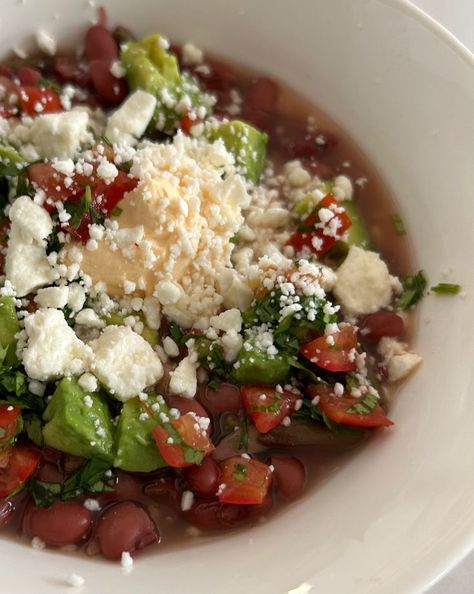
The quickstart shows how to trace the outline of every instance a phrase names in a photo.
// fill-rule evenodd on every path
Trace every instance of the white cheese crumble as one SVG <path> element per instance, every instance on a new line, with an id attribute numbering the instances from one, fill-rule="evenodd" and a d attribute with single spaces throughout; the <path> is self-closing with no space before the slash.
<path id="1" fill-rule="evenodd" d="M 67 323 L 62 312 L 56 309 L 41 309 L 25 318 L 25 330 L 27 337 L 27 343 L 20 355 L 29 377 L 40 381 L 49 381 L 63 377 L 81 374 L 90 368 L 93 362 L 93 354 L 92 349 L 81 341 Z"/>
<path id="2" fill-rule="evenodd" d="M 93 142 L 93 137 L 89 130 L 90 122 L 89 116 L 87 111 L 80 109 L 73 109 L 60 113 L 51 113 L 40 115 L 31 122 L 29 130 L 29 140 L 33 143 L 41 158 L 58 158 L 62 159 L 67 158 L 74 158 L 82 144 Z"/>
<path id="3" fill-rule="evenodd" d="M 105 134 L 110 141 L 118 145 L 131 145 L 136 144 L 137 140 L 143 135 L 150 121 L 153 116 L 157 101 L 153 95 L 142 90 L 137 90 L 127 98 L 117 110 L 109 117 Z"/>
<path id="4" fill-rule="evenodd" d="M 69 585 L 73 587 L 80 587 L 85 583 L 85 579 L 81 576 L 75 573 L 73 573 L 68 577 L 67 581 L 68 585 Z"/>
<path id="5" fill-rule="evenodd" d="M 133 559 L 129 552 L 124 551 L 121 555 L 121 566 L 126 572 L 130 572 L 133 568 Z"/>
<path id="6" fill-rule="evenodd" d="M 97 379 L 93 374 L 89 373 L 85 373 L 79 377 L 78 382 L 79 386 L 86 392 L 96 392 L 98 388 L 98 383 Z"/>
<path id="7" fill-rule="evenodd" d="M 174 340 L 169 336 L 168 336 L 164 338 L 163 343 L 163 347 L 166 354 L 170 357 L 177 357 L 179 354 L 179 350 L 178 346 Z"/>
<path id="8" fill-rule="evenodd" d="M 54 308 L 61 309 L 65 307 L 68 301 L 69 291 L 67 286 L 62 286 L 58 287 L 50 287 L 39 289 L 34 299 L 35 302 L 42 308 Z"/>
<path id="9" fill-rule="evenodd" d="M 171 380 L 170 378 L 169 389 L 172 394 L 180 395 L 186 398 L 192 398 L 195 396 L 197 388 L 197 368 L 198 364 L 197 359 L 197 354 L 192 352 L 189 355 L 182 359 L 174 371 L 170 372 Z"/>
<path id="10" fill-rule="evenodd" d="M 181 503 L 181 510 L 185 512 L 185 511 L 189 511 L 192 507 L 194 502 L 194 495 L 192 491 L 186 490 L 182 492 Z"/>
<path id="11" fill-rule="evenodd" d="M 57 41 L 51 34 L 47 32 L 42 29 L 38 29 L 36 33 L 36 42 L 40 50 L 50 56 L 54 56 L 56 52 L 57 48 Z"/>
<path id="12" fill-rule="evenodd" d="M 389 337 L 383 337 L 378 344 L 377 350 L 383 358 L 382 364 L 386 367 L 389 381 L 394 382 L 404 378 L 422 362 L 422 359 L 417 353 L 409 352 L 406 344 L 396 339 Z"/>
<path id="13" fill-rule="evenodd" d="M 185 43 L 183 46 L 183 63 L 186 65 L 192 65 L 199 64 L 203 62 L 203 52 L 192 43 Z"/>
<path id="14" fill-rule="evenodd" d="M 105 385 L 118 400 L 125 401 L 134 397 L 149 386 L 157 382 L 163 376 L 163 367 L 159 358 L 147 341 L 127 326 L 108 326 L 102 333 L 99 338 L 90 343 L 95 354 L 95 366 L 93 372 L 101 383 Z"/>
<path id="15" fill-rule="evenodd" d="M 372 313 L 389 305 L 392 297 L 394 282 L 385 263 L 377 253 L 355 246 L 351 246 L 348 255 L 337 271 L 337 279 L 334 289 L 334 294 L 342 306 L 345 313 L 351 315 L 356 315 Z"/>

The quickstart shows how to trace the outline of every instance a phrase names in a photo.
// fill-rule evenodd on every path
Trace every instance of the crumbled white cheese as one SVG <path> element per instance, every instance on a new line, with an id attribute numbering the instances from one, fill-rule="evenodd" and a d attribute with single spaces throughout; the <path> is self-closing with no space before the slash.
<path id="1" fill-rule="evenodd" d="M 404 378 L 422 362 L 422 358 L 418 354 L 408 351 L 406 344 L 396 339 L 389 337 L 383 337 L 378 344 L 377 350 L 383 358 L 382 364 L 386 367 L 389 381 L 394 382 Z"/>
<path id="2" fill-rule="evenodd" d="M 97 379 L 93 374 L 89 373 L 84 373 L 79 377 L 78 382 L 79 386 L 86 392 L 96 392 L 98 388 L 98 383 Z"/>
<path id="3" fill-rule="evenodd" d="M 334 181 L 335 185 L 333 189 L 334 194 L 338 200 L 352 200 L 353 196 L 353 185 L 351 180 L 348 176 L 340 175 L 335 177 Z"/>
<path id="4" fill-rule="evenodd" d="M 91 343 L 95 356 L 95 367 L 93 371 L 101 383 L 105 385 L 118 400 L 125 401 L 136 396 L 146 388 L 159 380 L 163 374 L 163 367 L 159 358 L 147 341 L 127 326 L 109 326 L 103 330 L 99 338 Z"/>
<path id="5" fill-rule="evenodd" d="M 233 308 L 227 310 L 216 316 L 211 317 L 210 322 L 211 326 L 218 330 L 221 330 L 225 332 L 232 331 L 240 332 L 242 325 L 242 318 L 240 310 Z"/>
<path id="6" fill-rule="evenodd" d="M 21 233 L 22 237 L 26 240 L 33 240 L 40 241 L 47 238 L 52 232 L 53 227 L 52 220 L 48 212 L 43 208 L 37 204 L 28 196 L 20 196 L 14 201 L 9 210 L 9 217 L 13 225 L 15 225 Z"/>
<path id="7" fill-rule="evenodd" d="M 179 354 L 179 350 L 178 346 L 174 340 L 169 336 L 168 336 L 163 339 L 163 347 L 166 354 L 170 357 L 177 357 Z"/>
<path id="8" fill-rule="evenodd" d="M 86 498 L 88 499 L 85 499 L 83 504 L 86 509 L 93 512 L 96 511 L 100 511 L 101 507 L 100 502 L 96 499 L 90 498 Z"/>
<path id="9" fill-rule="evenodd" d="M 76 314 L 75 320 L 76 324 L 82 325 L 91 328 L 97 328 L 101 329 L 106 325 L 105 321 L 99 317 L 97 313 L 91 308 L 85 308 L 80 311 Z"/>
<path id="10" fill-rule="evenodd" d="M 161 310 L 159 301 L 153 297 L 146 297 L 143 301 L 142 310 L 144 314 L 146 323 L 150 329 L 159 330 L 161 323 Z"/>
<path id="11" fill-rule="evenodd" d="M 176 304 L 179 300 L 181 296 L 182 292 L 179 286 L 171 281 L 160 281 L 155 288 L 154 295 L 159 301 L 163 305 L 171 305 Z"/>
<path id="12" fill-rule="evenodd" d="M 194 495 L 192 491 L 186 490 L 182 492 L 181 503 L 181 510 L 185 512 L 185 511 L 189 511 L 192 507 L 194 502 Z"/>
<path id="13" fill-rule="evenodd" d="M 197 388 L 197 358 L 195 353 L 191 353 L 180 361 L 176 369 L 170 373 L 171 377 L 169 385 L 169 389 L 172 394 L 177 394 L 187 398 L 192 398 L 195 396 Z"/>
<path id="14" fill-rule="evenodd" d="M 78 283 L 71 283 L 68 287 L 69 291 L 68 296 L 68 300 L 67 304 L 73 312 L 77 312 L 81 310 L 85 302 L 86 298 L 86 292 L 84 288 Z"/>
<path id="15" fill-rule="evenodd" d="M 22 352 L 21 357 L 27 373 L 30 378 L 42 381 L 50 381 L 61 377 L 81 374 L 90 368 L 93 362 L 93 354 L 92 349 L 81 341 L 67 323 L 62 312 L 56 309 L 41 309 L 25 318 L 25 331 L 28 338 L 26 346 Z"/>
<path id="16" fill-rule="evenodd" d="M 69 586 L 76 587 L 81 587 L 85 583 L 85 579 L 81 576 L 75 573 L 72 573 L 68 578 L 67 582 Z"/>
<path id="17" fill-rule="evenodd" d="M 54 56 L 56 52 L 57 46 L 57 40 L 49 33 L 39 28 L 36 33 L 36 41 L 39 49 L 43 52 L 50 56 Z"/>
<path id="18" fill-rule="evenodd" d="M 126 73 L 126 71 L 122 64 L 118 59 L 111 64 L 110 71 L 113 76 L 117 78 L 121 78 L 125 77 Z"/>
<path id="19" fill-rule="evenodd" d="M 34 299 L 35 302 L 42 308 L 54 308 L 61 309 L 65 307 L 68 301 L 69 291 L 67 286 L 61 286 L 57 287 L 50 287 L 39 289 Z"/>
<path id="20" fill-rule="evenodd" d="M 192 43 L 185 43 L 183 46 L 183 64 L 188 65 L 192 65 L 199 64 L 203 62 L 203 52 Z"/>
<path id="21" fill-rule="evenodd" d="M 377 253 L 355 246 L 351 246 L 348 255 L 337 271 L 337 279 L 334 289 L 334 293 L 346 313 L 350 315 L 356 315 L 372 313 L 390 304 L 393 290 L 393 281 L 386 265 Z"/>
<path id="22" fill-rule="evenodd" d="M 121 565 L 124 570 L 124 571 L 129 572 L 133 569 L 133 559 L 129 552 L 123 551 L 121 557 Z"/>
<path id="23" fill-rule="evenodd" d="M 91 142 L 93 138 L 89 130 L 90 121 L 87 111 L 76 109 L 71 109 L 73 110 L 60 113 L 51 113 L 40 115 L 33 120 L 29 132 L 29 139 L 35 146 L 41 158 L 74 158 L 79 149 L 82 144 Z"/>
<path id="24" fill-rule="evenodd" d="M 111 142 L 120 145 L 133 145 L 144 133 L 150 121 L 153 116 L 157 101 L 153 95 L 142 90 L 137 90 L 126 99 L 122 104 L 109 118 L 106 129 L 105 135 Z"/>

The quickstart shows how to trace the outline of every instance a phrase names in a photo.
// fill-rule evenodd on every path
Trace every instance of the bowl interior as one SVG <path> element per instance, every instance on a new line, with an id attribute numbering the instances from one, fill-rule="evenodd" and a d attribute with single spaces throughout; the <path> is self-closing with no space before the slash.
<path id="1" fill-rule="evenodd" d="M 111 0 L 105 3 L 111 22 L 124 24 L 140 34 L 159 31 L 174 39 L 188 41 L 278 77 L 325 110 L 349 132 L 378 167 L 394 193 L 411 239 L 416 261 L 425 270 L 432 285 L 444 279 L 463 284 L 465 298 L 427 297 L 422 306 L 414 345 L 424 358 L 424 365 L 400 392 L 391 413 L 397 424 L 393 432 L 379 435 L 325 482 L 268 523 L 215 540 L 204 539 L 193 546 L 137 559 L 134 571 L 125 577 L 117 565 L 51 552 L 37 552 L 22 543 L 0 540 L 4 592 L 63 591 L 66 577 L 74 571 L 85 577 L 84 594 L 111 591 L 121 594 L 133 588 L 142 592 L 213 592 L 266 594 L 319 592 L 360 594 L 413 592 L 421 590 L 457 560 L 474 543 L 474 401 L 471 394 L 474 382 L 470 358 L 474 345 L 474 281 L 470 256 L 474 247 L 472 230 L 474 173 L 471 160 L 474 153 L 474 61 L 447 34 L 403 0 L 352 0 L 350 4 L 325 0 L 314 0 L 291 6 L 284 0 L 267 3 L 244 0 L 228 3 L 205 0 L 193 4 L 184 0 L 142 0 L 138 3 Z M 87 1 L 43 0 L 37 3 L 3 0 L 1 52 L 27 40 L 39 25 L 72 45 L 96 11 Z"/>

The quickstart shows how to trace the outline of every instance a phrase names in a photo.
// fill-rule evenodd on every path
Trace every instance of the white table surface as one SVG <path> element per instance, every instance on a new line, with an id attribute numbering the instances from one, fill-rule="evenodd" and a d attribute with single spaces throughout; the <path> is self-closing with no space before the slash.
<path id="1" fill-rule="evenodd" d="M 474 0 L 412 0 L 414 3 L 437 20 L 448 29 L 467 47 L 474 53 Z M 465 560 L 430 590 L 428 594 L 474 594 L 474 550 Z"/>

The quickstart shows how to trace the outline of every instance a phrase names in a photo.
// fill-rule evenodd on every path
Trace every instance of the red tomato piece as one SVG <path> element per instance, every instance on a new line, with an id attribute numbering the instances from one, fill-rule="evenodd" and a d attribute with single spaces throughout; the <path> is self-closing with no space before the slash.
<path id="1" fill-rule="evenodd" d="M 248 413 L 254 422 L 257 429 L 260 433 L 266 433 L 280 424 L 284 418 L 292 414 L 297 399 L 296 395 L 288 391 L 279 392 L 274 388 L 266 386 L 245 386 L 241 388 L 241 392 L 244 405 Z"/>
<path id="2" fill-rule="evenodd" d="M 186 447 L 199 451 L 206 455 L 213 451 L 214 447 L 205 429 L 201 428 L 193 413 L 188 413 L 176 419 L 172 419 L 170 423 L 177 432 L 183 443 L 173 443 L 173 439 L 170 435 L 166 427 L 160 425 L 152 428 L 152 435 L 161 454 L 166 462 L 172 467 L 179 468 L 190 466 L 195 462 L 186 461 Z"/>
<path id="3" fill-rule="evenodd" d="M 47 113 L 62 111 L 62 107 L 59 95 L 55 90 L 48 88 L 40 88 L 32 86 L 22 86 L 19 91 L 19 104 L 23 111 L 32 116 Z"/>
<path id="4" fill-rule="evenodd" d="M 252 505 L 261 504 L 264 500 L 268 492 L 272 478 L 272 471 L 269 466 L 257 460 L 248 458 L 243 456 L 233 456 L 220 463 L 221 477 L 221 482 L 217 494 L 220 502 L 225 503 L 244 505 Z"/>
<path id="5" fill-rule="evenodd" d="M 104 182 L 100 182 L 93 191 L 93 199 L 92 204 L 98 211 L 105 211 L 108 215 L 112 211 L 123 198 L 125 194 L 135 189 L 138 183 L 138 179 L 129 175 L 123 171 L 119 171 L 114 181 L 108 185 Z"/>
<path id="6" fill-rule="evenodd" d="M 19 430 L 21 414 L 21 409 L 15 406 L 4 404 L 0 406 L 0 451 L 11 446 L 14 439 Z"/>
<path id="7" fill-rule="evenodd" d="M 196 117 L 197 116 L 191 117 L 191 112 L 187 112 L 182 118 L 180 124 L 181 130 L 182 130 L 184 134 L 189 135 L 192 127 L 201 122 L 201 120 Z"/>
<path id="8" fill-rule="evenodd" d="M 9 458 L 7 466 L 0 470 L 0 498 L 6 497 L 15 491 L 19 487 L 33 474 L 37 467 L 41 456 L 39 451 L 33 448 L 26 446 L 15 446 L 9 452 Z"/>
<path id="9" fill-rule="evenodd" d="M 341 327 L 339 331 L 328 335 L 319 337 L 301 347 L 300 352 L 313 363 L 326 370 L 337 372 L 346 372 L 356 369 L 356 363 L 353 350 L 357 345 L 357 337 L 356 332 L 353 326 L 347 325 Z"/>
<path id="10" fill-rule="evenodd" d="M 335 197 L 329 193 L 318 203 L 316 215 L 309 216 L 303 223 L 304 227 L 309 230 L 295 232 L 290 238 L 288 243 L 294 247 L 296 251 L 300 251 L 305 247 L 319 256 L 324 256 L 342 236 L 352 223 L 344 208 L 340 205 Z M 328 210 L 333 212 L 333 216 L 328 220 L 325 216 L 322 221 L 320 213 L 323 208 L 326 215 Z"/>
<path id="11" fill-rule="evenodd" d="M 318 405 L 322 412 L 332 421 L 336 423 L 353 427 L 369 428 L 384 427 L 388 427 L 394 424 L 386 415 L 382 407 L 378 405 L 368 414 L 358 414 L 347 411 L 353 406 L 361 402 L 364 397 L 356 398 L 346 394 L 337 397 L 333 392 L 332 387 L 325 384 L 310 385 L 308 391 L 312 398 L 319 395 L 319 401 Z"/>
<path id="12" fill-rule="evenodd" d="M 392 312 L 386 311 L 378 311 L 378 312 L 364 316 L 360 321 L 359 325 L 360 331 L 360 335 L 365 339 L 370 341 L 377 342 L 384 337 L 401 337 L 404 333 L 404 323 L 402 318 L 398 315 Z"/>

